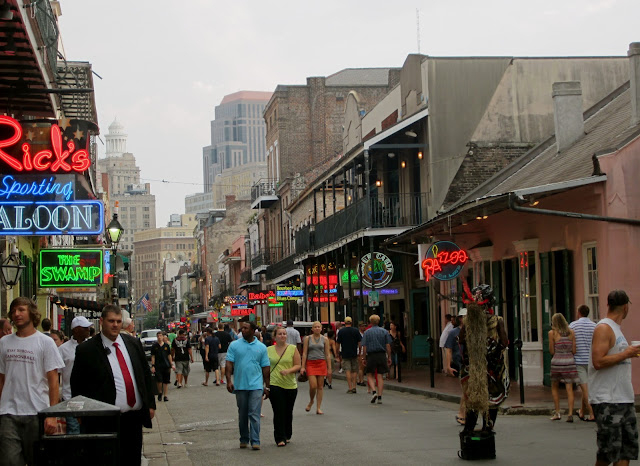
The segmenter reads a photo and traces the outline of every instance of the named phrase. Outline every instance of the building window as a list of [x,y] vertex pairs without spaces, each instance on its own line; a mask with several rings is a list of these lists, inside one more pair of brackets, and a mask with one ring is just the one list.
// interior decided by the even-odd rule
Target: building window
[[538,342],[540,338],[538,324],[537,287],[536,262],[536,252],[532,250],[527,251],[521,251],[519,254],[519,281],[521,316],[521,334],[523,342]]
[[597,250],[596,243],[587,243],[583,245],[583,260],[585,299],[585,303],[590,307],[590,318],[595,321],[599,320],[599,291],[598,280],[597,257]]

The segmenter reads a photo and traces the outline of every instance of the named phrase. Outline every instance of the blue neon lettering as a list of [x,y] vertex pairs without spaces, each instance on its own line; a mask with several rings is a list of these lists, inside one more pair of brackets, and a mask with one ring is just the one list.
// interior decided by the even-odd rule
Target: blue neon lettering
[[37,196],[44,196],[53,194],[62,196],[68,201],[74,192],[72,180],[66,183],[55,182],[53,177],[43,179],[39,185],[35,181],[23,183],[16,180],[10,175],[5,175],[2,180],[3,188],[0,188],[0,198],[4,197],[8,200],[13,196],[24,196],[28,195]]

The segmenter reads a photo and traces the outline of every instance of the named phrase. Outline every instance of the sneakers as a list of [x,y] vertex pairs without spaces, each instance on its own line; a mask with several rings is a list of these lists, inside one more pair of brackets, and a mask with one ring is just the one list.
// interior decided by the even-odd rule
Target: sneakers
[[252,450],[260,450],[261,448],[259,444],[256,444],[252,445]]
[[339,373],[341,374],[345,372],[344,371],[341,367],[338,372]]
[[377,399],[377,404],[382,404],[382,401],[381,396],[378,396]]
[[168,397],[165,396],[164,399],[165,402],[168,402],[169,401]]
[[375,391],[372,393],[372,397],[370,403],[372,404],[376,403],[376,401],[378,398]]
[[160,394],[157,396],[158,400],[158,401],[162,401],[162,394]]
[[240,448],[242,449],[246,449],[248,446],[248,444],[246,443],[240,443]]
[[353,394],[357,393],[356,389],[355,388],[353,389],[346,390],[348,391],[345,393],[349,394]]

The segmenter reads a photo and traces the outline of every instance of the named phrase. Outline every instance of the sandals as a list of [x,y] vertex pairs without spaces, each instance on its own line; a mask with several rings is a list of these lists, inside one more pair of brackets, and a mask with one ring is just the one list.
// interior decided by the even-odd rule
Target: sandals
[[279,442],[277,443],[277,447],[282,447],[286,446],[286,442],[284,441]]
[[465,417],[460,416],[456,416],[456,422],[461,425],[465,425]]
[[553,421],[561,420],[561,414],[559,412],[555,412],[553,416],[549,419]]
[[573,423],[573,415],[568,415],[568,416],[566,420],[567,423]]

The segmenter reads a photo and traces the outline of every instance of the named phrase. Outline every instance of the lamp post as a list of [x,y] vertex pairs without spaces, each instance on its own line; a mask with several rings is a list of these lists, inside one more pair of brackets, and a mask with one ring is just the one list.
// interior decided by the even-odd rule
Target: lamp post
[[113,260],[113,265],[112,269],[113,281],[112,295],[113,303],[119,306],[119,301],[118,280],[116,267],[117,263],[117,248],[124,230],[118,219],[117,208],[117,203],[116,206],[116,212],[114,212],[113,217],[106,229],[107,242],[111,245]]
[[2,262],[1,269],[1,275],[3,284],[8,288],[11,288],[16,285],[19,281],[23,271],[27,267],[19,260],[19,251],[15,245],[12,246],[12,251],[6,259]]

